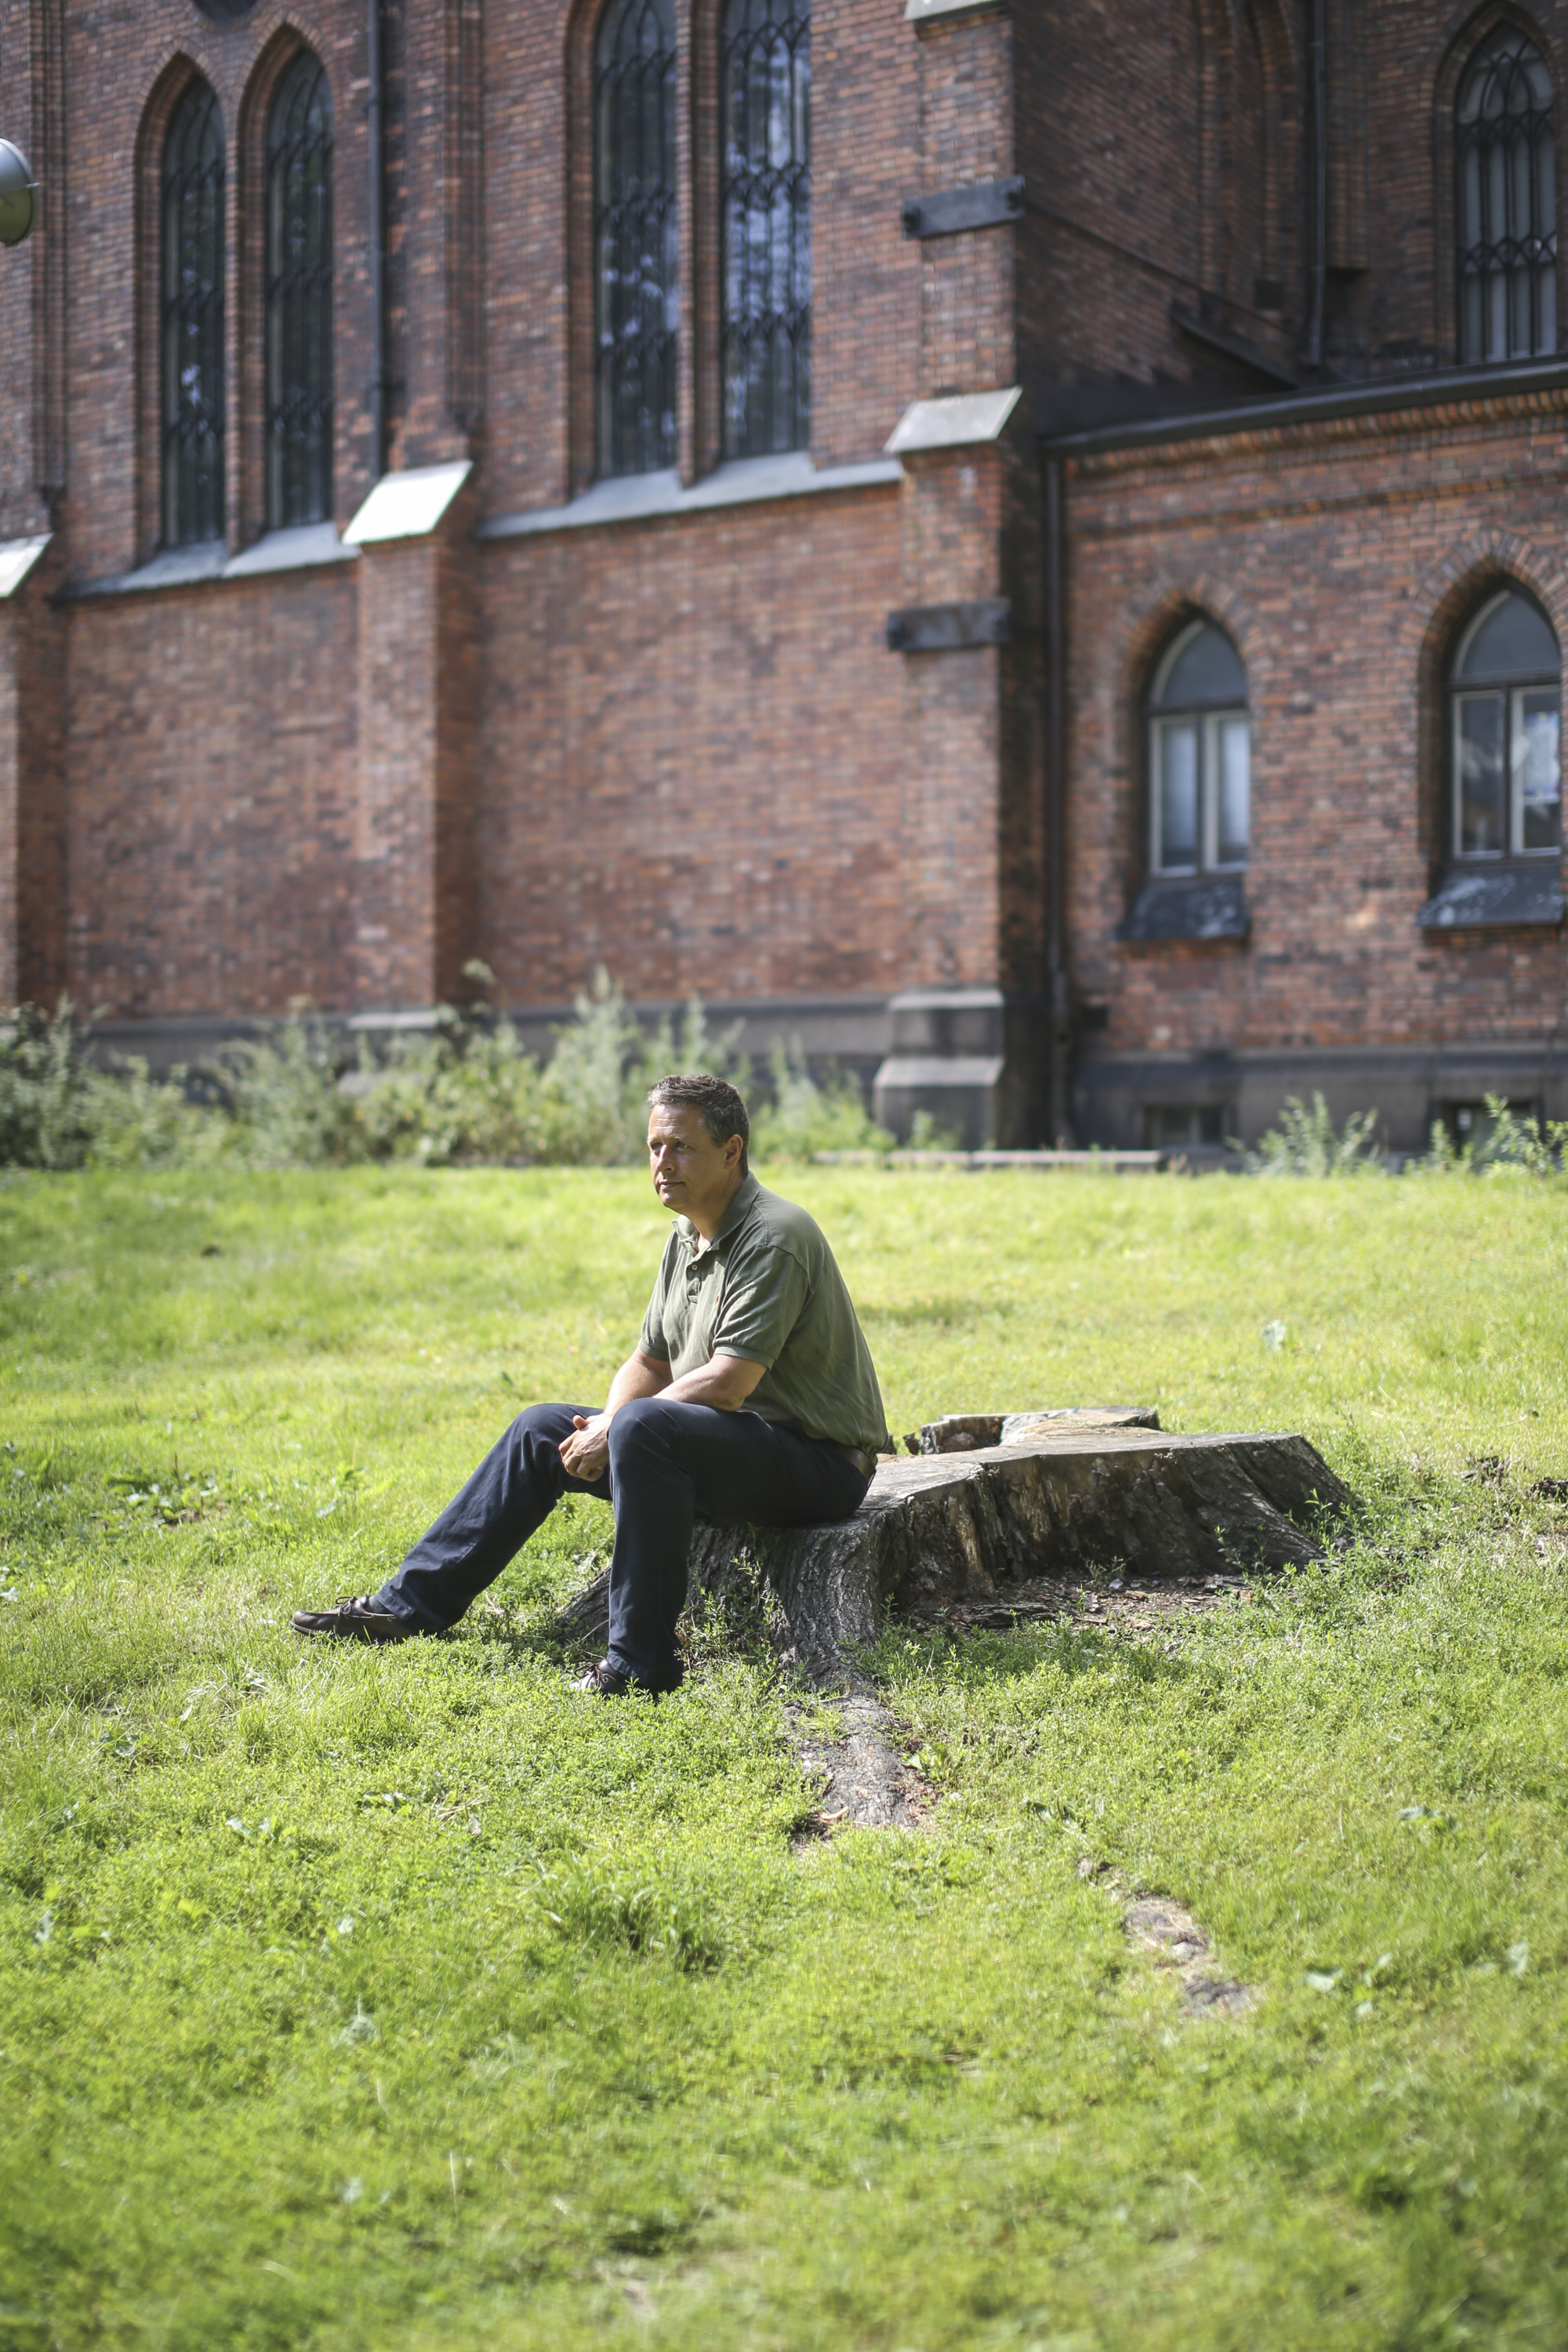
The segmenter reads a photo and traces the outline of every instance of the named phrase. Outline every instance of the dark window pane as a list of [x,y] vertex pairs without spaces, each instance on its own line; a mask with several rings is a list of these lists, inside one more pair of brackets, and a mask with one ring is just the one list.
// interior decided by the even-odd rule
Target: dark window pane
[[1559,691],[1553,688],[1519,690],[1514,694],[1510,749],[1516,802],[1520,814],[1520,847],[1525,851],[1556,851],[1561,842],[1561,786]]
[[597,467],[600,476],[631,475],[670,467],[676,463],[676,382],[679,318],[678,230],[675,147],[675,32],[671,0],[609,0],[595,43],[595,417]]
[[810,43],[809,0],[730,0],[723,17],[721,65],[721,94],[722,371],[725,453],[731,457],[763,455],[805,446],[809,441],[811,316]]
[[1157,722],[1154,731],[1156,810],[1158,817],[1157,871],[1192,870],[1197,865],[1199,818],[1199,721],[1189,719]]
[[1507,591],[1487,605],[1463,642],[1454,675],[1457,680],[1549,675],[1557,673],[1560,660],[1556,639],[1543,616],[1527,597]]
[[1504,697],[1499,693],[1463,696],[1456,699],[1455,750],[1458,807],[1457,846],[1459,856],[1500,854],[1507,847],[1503,756]]
[[286,69],[269,112],[267,157],[266,395],[268,521],[275,529],[325,520],[331,513],[333,390],[332,323],[332,109],[326,78],[318,59],[305,51]]
[[1484,39],[1461,88],[1456,112],[1456,194],[1460,356],[1475,362],[1556,351],[1556,245],[1552,152],[1552,88],[1545,63],[1522,33],[1502,25]]
[[1226,702],[1246,703],[1247,679],[1238,656],[1222,631],[1212,623],[1203,622],[1178,639],[1158,676],[1153,700],[1158,709]]
[[224,445],[225,412],[225,144],[216,95],[204,81],[190,85],[175,109],[164,145],[162,194],[162,300],[161,375],[163,537],[173,547],[221,538],[225,528]]
[[1220,1146],[1224,1142],[1225,1113],[1221,1106],[1163,1106],[1145,1109],[1145,1139],[1149,1148],[1169,1150]]

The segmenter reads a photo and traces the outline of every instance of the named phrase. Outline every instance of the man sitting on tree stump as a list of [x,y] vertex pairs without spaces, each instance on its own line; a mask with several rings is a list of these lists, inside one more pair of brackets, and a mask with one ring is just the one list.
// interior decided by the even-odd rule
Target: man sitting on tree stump
[[803,1526],[849,1519],[865,1496],[879,1452],[890,1445],[875,1370],[845,1283],[823,1234],[806,1212],[763,1189],[748,1170],[749,1118],[739,1092],[717,1076],[667,1076],[650,1090],[647,1143],[654,1190],[676,1216],[637,1347],[616,1375],[602,1411],[546,1402],[524,1411],[380,1591],[292,1616],[300,1633],[384,1643],[447,1630],[498,1576],[565,1492],[590,1493],[615,1504],[616,1537],[608,1586],[608,1650],[579,1686],[605,1696],[672,1690],[683,1675],[676,1643],[695,1517],[720,1524]]

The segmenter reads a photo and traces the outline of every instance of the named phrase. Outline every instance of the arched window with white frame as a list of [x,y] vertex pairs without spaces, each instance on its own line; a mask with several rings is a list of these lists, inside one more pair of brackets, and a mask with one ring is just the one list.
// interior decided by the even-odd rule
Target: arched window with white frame
[[1538,605],[1516,587],[1493,592],[1467,619],[1457,637],[1448,680],[1451,800],[1451,855],[1462,861],[1559,857],[1561,848],[1561,657],[1556,637]]
[[1230,640],[1214,622],[1200,615],[1186,622],[1171,639],[1155,666],[1148,698],[1151,874],[1155,877],[1240,871],[1247,865],[1250,841],[1250,727],[1245,669]]

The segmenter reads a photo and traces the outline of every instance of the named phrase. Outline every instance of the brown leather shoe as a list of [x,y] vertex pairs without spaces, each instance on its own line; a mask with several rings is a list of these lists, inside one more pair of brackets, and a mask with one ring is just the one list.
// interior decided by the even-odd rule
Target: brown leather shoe
[[301,1609],[294,1612],[290,1622],[300,1634],[381,1644],[397,1643],[416,1636],[421,1629],[401,1618],[373,1607],[369,1595],[342,1599],[329,1611],[316,1612]]

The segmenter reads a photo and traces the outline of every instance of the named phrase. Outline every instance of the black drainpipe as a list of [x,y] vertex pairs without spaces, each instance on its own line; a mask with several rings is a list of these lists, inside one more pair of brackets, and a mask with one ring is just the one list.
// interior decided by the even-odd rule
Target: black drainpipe
[[1326,268],[1328,139],[1326,116],[1325,0],[1312,0],[1310,52],[1310,180],[1312,215],[1312,267],[1308,351],[1309,366],[1317,371],[1322,363]]
[[381,479],[386,462],[386,334],[384,249],[384,92],[381,0],[368,0],[367,37],[369,186],[369,257],[373,320],[373,376],[369,391],[371,413],[371,476],[373,483]]
[[1044,571],[1047,707],[1046,734],[1046,913],[1049,1044],[1046,1141],[1053,1145],[1069,1137],[1071,1127],[1070,1057],[1071,1045],[1065,944],[1065,623],[1063,584],[1063,470],[1060,459],[1047,458],[1044,467]]

